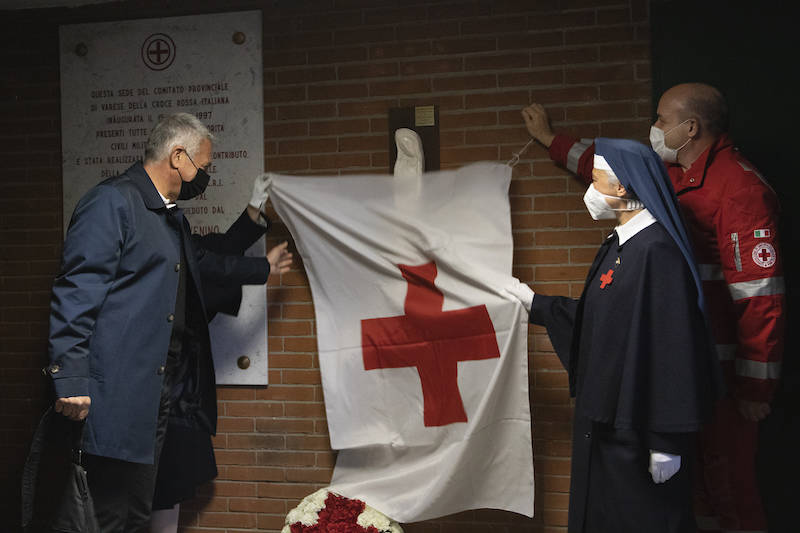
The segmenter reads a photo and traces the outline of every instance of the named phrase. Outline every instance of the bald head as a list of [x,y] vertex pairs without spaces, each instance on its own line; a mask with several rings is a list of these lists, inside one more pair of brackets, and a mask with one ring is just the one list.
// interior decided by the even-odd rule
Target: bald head
[[674,109],[681,120],[694,119],[699,121],[701,128],[701,135],[716,138],[728,131],[728,109],[727,104],[721,92],[712,86],[701,83],[683,83],[675,86],[667,90],[662,96],[662,101]]

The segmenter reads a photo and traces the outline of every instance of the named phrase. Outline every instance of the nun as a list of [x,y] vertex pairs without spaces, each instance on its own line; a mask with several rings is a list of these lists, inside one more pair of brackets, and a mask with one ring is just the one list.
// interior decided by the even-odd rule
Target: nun
[[711,407],[721,388],[720,374],[705,315],[701,282],[671,183],[658,155],[650,148],[631,140],[598,138],[596,142],[593,177],[583,201],[594,220],[615,219],[618,224],[598,250],[579,299],[538,294],[517,281],[507,289],[529,310],[531,322],[545,327],[557,355],[568,372],[570,392],[575,399],[568,531],[572,533],[695,532],[691,492],[691,473],[695,436],[711,413]]

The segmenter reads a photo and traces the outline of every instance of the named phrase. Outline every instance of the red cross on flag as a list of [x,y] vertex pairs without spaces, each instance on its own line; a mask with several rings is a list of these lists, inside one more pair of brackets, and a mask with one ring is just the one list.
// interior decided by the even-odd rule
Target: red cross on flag
[[419,521],[475,508],[497,508],[533,516],[533,471],[527,361],[527,313],[501,289],[511,282],[512,244],[508,192],[511,168],[497,163],[477,163],[455,170],[428,173],[416,178],[375,175],[312,177],[274,175],[271,194],[276,210],[292,234],[306,270],[314,299],[320,367],[331,445],[339,451],[330,490],[363,501],[400,522]]

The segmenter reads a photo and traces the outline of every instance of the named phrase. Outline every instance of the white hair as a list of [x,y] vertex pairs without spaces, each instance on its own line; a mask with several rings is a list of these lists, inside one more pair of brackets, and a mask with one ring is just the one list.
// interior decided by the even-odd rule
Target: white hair
[[159,161],[167,157],[175,146],[183,146],[190,155],[195,154],[204,138],[212,142],[215,138],[202,122],[191,114],[182,112],[167,116],[157,123],[149,135],[146,145],[144,161],[149,162]]

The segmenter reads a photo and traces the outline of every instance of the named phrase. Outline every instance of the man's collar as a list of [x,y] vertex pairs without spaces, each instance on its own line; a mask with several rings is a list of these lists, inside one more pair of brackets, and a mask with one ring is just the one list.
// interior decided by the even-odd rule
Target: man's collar
[[167,201],[159,192],[144,168],[142,162],[137,162],[128,169],[127,173],[142,195],[146,208],[153,210],[160,209],[165,207]]
[[[729,136],[727,134],[723,134],[711,144],[691,165],[685,172],[685,175],[693,177],[698,180],[702,179],[702,175],[707,165],[708,159],[714,156],[719,151],[732,145],[733,143]],[[699,182],[694,184],[699,186]]]
[[620,246],[639,232],[657,221],[647,209],[644,209],[635,215],[626,223],[615,227],[615,230],[618,236]]
[[169,209],[173,207],[176,207],[177,205],[175,202],[171,201],[167,198],[157,191],[163,202],[165,206]]

